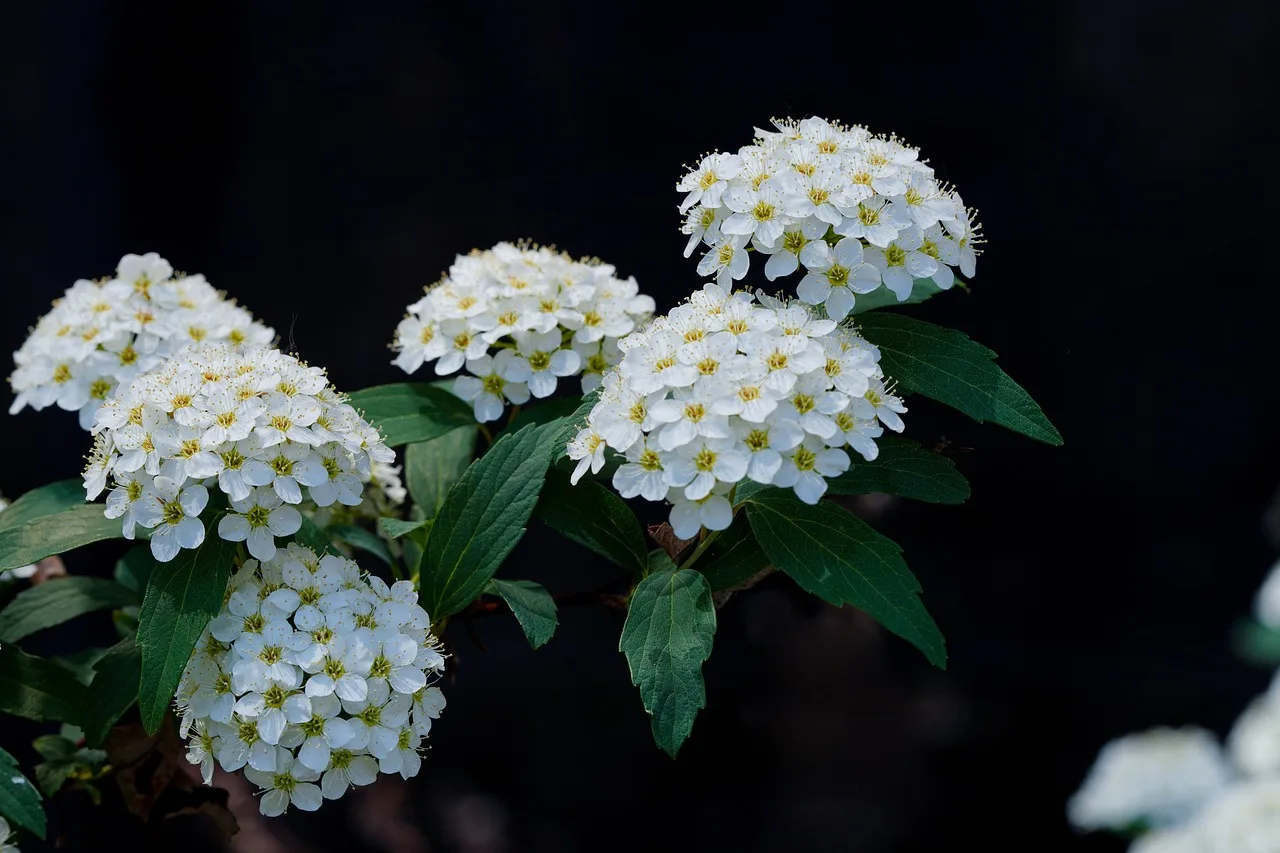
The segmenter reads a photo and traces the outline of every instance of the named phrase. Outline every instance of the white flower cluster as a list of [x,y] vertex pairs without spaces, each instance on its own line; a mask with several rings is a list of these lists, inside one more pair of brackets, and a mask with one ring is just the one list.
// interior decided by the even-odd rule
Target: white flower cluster
[[[0,580],[23,579],[27,579],[33,576],[38,568],[33,564],[25,566],[6,570],[0,570]],[[0,496],[0,514],[9,507],[9,501]]]
[[1273,566],[1264,582],[1256,594],[1254,604],[1255,616],[1259,623],[1270,629],[1280,631],[1280,561]]
[[1197,817],[1187,824],[1143,837],[1130,847],[1130,853],[1280,853],[1280,778],[1270,777],[1243,781],[1232,786],[1208,805]]
[[1158,728],[1121,737],[1104,746],[1081,788],[1068,803],[1068,818],[1077,828],[1125,830],[1137,825],[1157,827],[1174,825],[1185,821],[1228,786],[1232,777],[1231,769],[1215,737],[1208,731],[1193,726],[1180,729]]
[[933,169],[919,159],[919,151],[896,138],[874,135],[861,126],[846,126],[815,117],[800,120],[773,120],[777,131],[756,130],[755,141],[734,153],[707,154],[675,187],[686,194],[679,208],[687,216],[681,232],[690,235],[684,256],[689,257],[700,242],[708,246],[697,271],[725,285],[743,278],[749,269],[748,248],[768,256],[764,271],[769,281],[792,274],[802,265],[807,273],[796,289],[800,298],[811,305],[825,305],[829,316],[840,321],[852,310],[857,294],[871,293],[883,284],[901,301],[910,297],[914,279],[930,279],[943,290],[953,286],[955,266],[967,277],[974,276],[981,228],[954,189],[936,180]]
[[265,561],[276,555],[275,537],[297,533],[304,486],[310,500],[322,508],[332,504],[359,505],[374,463],[395,460],[378,433],[329,384],[324,372],[272,348],[236,348],[225,344],[199,344],[172,356],[158,369],[121,386],[96,414],[94,453],[83,478],[90,501],[106,488],[108,474],[115,483],[106,501],[105,516],[122,519],[125,538],[133,538],[136,525],[151,529],[150,548],[157,561],[173,560],[181,548],[196,548],[205,540],[205,524],[199,517],[209,501],[208,488],[214,485],[228,497],[231,511],[220,518],[216,533],[226,541],[245,541],[251,555]]
[[1257,698],[1249,705],[1236,721],[1228,737],[1227,747],[1232,760],[1243,773],[1253,776],[1280,775],[1280,674],[1274,677],[1269,691]]
[[174,277],[172,265],[155,253],[123,256],[113,278],[96,281],[78,280],[39,321],[14,357],[16,368],[9,381],[16,396],[9,410],[12,415],[29,405],[37,411],[54,404],[67,411],[79,411],[81,428],[91,429],[97,409],[119,385],[159,366],[168,356],[195,342],[225,342],[236,345],[266,345],[273,340],[275,331],[253,320],[252,315],[216,290],[200,275]]
[[590,260],[577,261],[550,248],[502,242],[488,250],[458,256],[443,280],[428,288],[424,297],[408,307],[409,315],[398,325],[393,346],[400,353],[392,362],[411,374],[433,360],[436,375],[449,376],[465,366],[468,374],[457,378],[454,393],[473,404],[478,422],[498,420],[507,402],[520,404],[555,393],[559,379],[581,374],[581,393],[588,393],[598,385],[602,374],[621,359],[616,342],[653,314],[654,300],[640,293],[635,278],[618,279],[613,266]]
[[188,761],[199,766],[205,782],[210,785],[215,764],[230,772],[245,768],[245,776],[262,789],[261,813],[280,816],[291,805],[313,812],[327,799],[339,799],[351,786],[372,784],[379,771],[408,779],[420,771],[422,741],[446,704],[442,692],[429,684],[444,670],[444,659],[411,582],[401,580],[390,587],[349,560],[290,544],[265,563],[250,560],[232,577],[223,611],[211,622],[186,667],[177,693],[182,735],[189,739]]
[[692,538],[701,529],[722,530],[732,522],[729,492],[741,480],[792,488],[802,501],[815,504],[827,490],[826,478],[844,473],[852,462],[843,448],[848,445],[870,461],[878,455],[875,441],[884,426],[902,432],[905,407],[887,384],[878,363],[880,351],[847,326],[840,325],[801,302],[785,302],[708,283],[682,305],[621,340],[622,362],[605,377],[602,395],[588,416],[587,424],[569,444],[569,456],[579,461],[572,480],[576,483],[589,467],[596,474],[604,465],[606,448],[626,456],[612,480],[622,497],[673,502],[669,523],[680,538]]

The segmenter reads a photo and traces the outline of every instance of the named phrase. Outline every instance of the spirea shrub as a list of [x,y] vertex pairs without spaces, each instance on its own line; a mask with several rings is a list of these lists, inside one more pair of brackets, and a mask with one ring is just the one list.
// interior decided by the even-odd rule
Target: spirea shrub
[[[883,308],[925,301],[972,274],[980,236],[973,214],[903,141],[815,118],[779,121],[737,153],[708,155],[680,181],[688,254],[705,242],[683,298],[663,309],[612,266],[521,241],[461,255],[396,325],[394,305],[361,309],[384,311],[398,367],[423,378],[338,393],[320,368],[273,347],[273,333],[196,277],[177,277],[158,255],[127,255],[112,280],[76,283],[15,354],[14,410],[52,406],[79,411],[93,446],[47,449],[51,469],[70,475],[88,451],[82,475],[29,490],[0,514],[0,584],[10,585],[0,617],[0,686],[0,711],[65,726],[40,741],[39,793],[5,752],[0,759],[0,815],[22,831],[45,832],[40,794],[98,785],[119,771],[99,748],[111,735],[169,756],[173,736],[207,783],[219,767],[257,785],[263,814],[311,810],[385,774],[414,775],[444,698],[435,684],[448,664],[459,683],[475,676],[447,649],[468,639],[449,625],[460,615],[479,634],[483,617],[513,615],[535,650],[554,637],[560,606],[603,606],[626,611],[621,635],[595,637],[625,654],[658,747],[675,757],[706,701],[701,665],[712,652],[718,609],[773,572],[833,606],[856,606],[945,667],[946,644],[897,545],[849,510],[848,498],[873,492],[944,505],[965,501],[970,488],[935,436],[913,431],[908,409],[915,394],[1055,446],[1062,438],[1029,395],[965,334]],[[111,611],[117,637],[101,640],[78,673],[21,649],[26,637],[92,611]],[[552,593],[538,581],[546,560],[511,558],[531,524],[545,525],[568,541],[553,557],[611,564],[591,588]],[[52,556],[113,539],[119,562],[31,586],[19,571]],[[763,281],[747,282],[752,256],[763,259]],[[465,749],[439,729],[436,749]]]

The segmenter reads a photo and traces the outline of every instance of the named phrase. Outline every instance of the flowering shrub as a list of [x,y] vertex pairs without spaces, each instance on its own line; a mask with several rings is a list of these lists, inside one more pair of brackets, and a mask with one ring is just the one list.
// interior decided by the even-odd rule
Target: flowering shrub
[[[126,256],[112,280],[76,283],[15,355],[15,407],[76,409],[94,441],[83,476],[33,489],[0,513],[0,583],[22,585],[0,614],[0,711],[64,724],[37,776],[47,797],[65,786],[90,786],[117,772],[99,748],[110,733],[185,740],[184,754],[208,783],[218,766],[258,785],[263,814],[310,810],[384,774],[418,774],[424,740],[446,704],[435,682],[448,664],[452,617],[513,614],[535,650],[554,636],[558,606],[593,602],[627,611],[619,642],[659,747],[675,757],[706,701],[701,666],[712,650],[719,606],[774,571],[830,604],[857,606],[945,667],[946,645],[897,546],[839,504],[840,497],[877,491],[939,504],[965,501],[970,488],[949,457],[908,439],[907,398],[914,393],[1053,445],[1062,438],[1027,393],[994,363],[994,354],[957,331],[876,309],[926,300],[972,274],[979,236],[972,213],[902,141],[819,119],[781,122],[736,154],[712,154],[681,181],[689,255],[700,240],[708,245],[684,300],[657,317],[655,302],[608,265],[521,242],[461,255],[394,328],[394,363],[412,375],[429,365],[432,378],[337,392],[320,369],[273,348],[273,333],[195,277],[176,277],[158,255]],[[621,570],[590,593],[552,594],[534,579],[511,577],[509,556],[534,518]],[[112,610],[119,638],[80,676],[20,648],[25,637],[94,610]],[[134,539],[110,578],[67,577],[28,586],[19,569],[97,541]],[[0,758],[0,811],[11,824],[41,835],[45,827],[40,795],[6,752]],[[772,292],[744,286],[752,252],[762,253],[768,282],[806,270],[796,285]],[[664,504],[669,522],[647,528],[636,515],[653,509],[634,499]]]

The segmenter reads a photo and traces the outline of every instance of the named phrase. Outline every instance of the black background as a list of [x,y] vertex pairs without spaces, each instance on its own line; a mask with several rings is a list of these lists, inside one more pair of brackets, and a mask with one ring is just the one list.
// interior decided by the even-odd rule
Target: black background
[[[907,435],[951,441],[975,494],[963,508],[892,504],[876,523],[901,543],[950,646],[947,673],[853,614],[814,606],[777,578],[725,608],[707,673],[709,703],[677,763],[658,753],[616,642],[620,621],[604,611],[566,611],[552,644],[532,654],[508,619],[478,623],[488,655],[450,629],[461,668],[420,778],[276,823],[300,849],[535,850],[915,851],[1026,845],[1042,850],[1119,850],[1120,843],[1071,833],[1062,808],[1105,739],[1149,724],[1197,722],[1222,732],[1269,676],[1233,658],[1227,637],[1273,557],[1260,521],[1280,474],[1275,445],[1273,165],[1259,121],[1275,98],[1262,55],[1271,38],[1260,3],[1075,2],[1026,4],[690,5],[673,14],[641,4],[316,4],[297,8],[231,3],[211,11],[130,2],[8,7],[0,39],[4,84],[0,342],[13,350],[50,301],[77,278],[108,274],[123,252],[155,251],[231,293],[346,390],[399,379],[386,347],[404,307],[461,252],[521,236],[607,259],[667,308],[698,285],[694,259],[683,259],[674,185],[685,164],[711,148],[737,148],[773,115],[822,115],[904,135],[981,211],[989,242],[971,294],[950,293],[915,311],[991,346],[1067,437],[1057,450],[913,399]],[[76,473],[89,444],[70,416],[53,410],[0,420],[5,495]],[[503,570],[563,589],[589,588],[608,571],[576,548],[535,530]],[[131,825],[73,805],[59,818],[73,845],[102,844]],[[5,723],[5,746],[22,752],[28,728]]]

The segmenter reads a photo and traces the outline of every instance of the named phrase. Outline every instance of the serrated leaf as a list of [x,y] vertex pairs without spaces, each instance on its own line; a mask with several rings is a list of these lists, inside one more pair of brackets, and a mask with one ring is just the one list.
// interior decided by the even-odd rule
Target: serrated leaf
[[558,624],[558,614],[555,601],[545,588],[533,581],[521,580],[501,580],[494,578],[489,583],[485,590],[501,597],[510,608],[524,632],[532,648],[537,649],[550,640]]
[[789,491],[769,488],[747,500],[747,512],[752,530],[772,565],[791,576],[803,589],[838,607],[850,603],[919,648],[930,662],[943,669],[946,664],[945,640],[919,598],[921,587],[900,556],[900,547],[845,510],[827,501],[811,506],[800,501]]
[[83,729],[86,742],[92,746],[100,745],[116,722],[138,698],[140,690],[142,661],[141,650],[132,638],[126,638],[107,651],[94,666],[95,675],[89,687],[83,713],[78,721]]
[[82,576],[70,576],[52,579],[22,591],[0,614],[0,642],[16,642],[38,631],[61,624],[79,616],[99,610],[126,606],[139,603],[137,595],[114,581]]
[[580,403],[571,415],[563,419],[561,428],[552,441],[557,446],[552,460],[557,460],[568,455],[567,445],[586,424],[588,415],[598,401],[602,391],[602,386],[598,386],[583,397]]
[[338,554],[338,550],[334,547],[331,536],[308,517],[303,516],[301,525],[294,537],[295,542],[316,552],[320,556],[327,554]]
[[70,671],[48,660],[26,654],[12,644],[2,644],[0,648],[0,711],[33,720],[73,721],[86,694],[85,688]]
[[463,426],[476,426],[472,406],[445,389],[434,384],[405,382],[366,388],[348,395],[350,404],[363,412],[365,419],[379,428],[386,444],[392,446],[430,440]]
[[361,527],[353,525],[331,525],[326,529],[330,536],[357,548],[372,554],[380,559],[387,565],[391,565],[392,558],[385,542],[373,533]]
[[158,729],[172,703],[181,675],[202,632],[220,609],[236,550],[236,544],[210,535],[198,549],[181,551],[173,561],[157,564],[147,587],[140,614],[137,643],[141,651],[139,706],[144,727],[149,734]]
[[381,517],[379,521],[379,527],[384,536],[391,539],[396,539],[418,529],[429,528],[431,524],[431,520],[409,521],[385,517]]
[[716,616],[709,584],[704,576],[693,570],[662,570],[649,575],[638,584],[632,595],[619,646],[629,662],[632,683],[639,687],[644,707],[652,716],[651,727],[656,744],[674,758],[691,731],[697,713],[706,704],[701,665],[710,656],[716,625]]
[[40,795],[36,789],[20,770],[17,761],[4,749],[0,748],[0,814],[10,820],[16,825],[27,829],[43,840],[46,836],[46,819]]
[[647,558],[645,540],[639,521],[621,498],[617,494],[590,480],[582,479],[576,486],[571,484],[568,475],[552,468],[548,473],[534,514],[549,526],[569,539],[608,559],[627,571],[637,575],[645,573]]
[[745,583],[770,565],[769,559],[755,538],[744,513],[740,513],[729,528],[720,535],[696,565],[696,569],[706,577],[713,591],[731,589]]
[[881,349],[881,366],[887,375],[898,381],[902,389],[917,392],[957,409],[980,422],[991,421],[1040,441],[1053,445],[1062,445],[1063,438],[1031,397],[994,362],[997,353],[969,339],[960,331],[891,313],[874,312],[859,318],[863,335]]
[[136,545],[129,550],[115,565],[113,576],[116,582],[132,591],[140,598],[144,593],[148,580],[156,562],[147,545]]
[[458,612],[478,595],[522,536],[536,504],[553,451],[554,442],[562,427],[558,420],[545,425],[531,426],[497,440],[487,453],[469,467],[463,477],[453,486],[437,515],[423,557],[420,584],[423,602],[434,621]]
[[473,425],[456,429],[429,441],[413,443],[406,447],[404,455],[404,470],[405,484],[416,506],[421,508],[424,520],[434,517],[450,489],[461,477],[473,459],[478,430]]
[[0,570],[20,567],[35,563],[46,557],[67,552],[84,545],[103,540],[123,537],[120,519],[108,519],[103,515],[104,507],[100,504],[83,504],[59,512],[34,518],[20,524],[0,530]]
[[71,479],[51,483],[25,493],[0,513],[0,531],[23,524],[35,519],[58,513],[85,503],[85,492],[81,479]]
[[953,460],[907,439],[887,435],[875,440],[880,452],[874,461],[868,462],[854,454],[852,465],[846,473],[827,481],[829,494],[854,495],[881,492],[921,501],[946,504],[959,504],[969,498],[971,493],[968,481],[957,471]]
[[[915,279],[909,297],[905,300],[899,301],[893,291],[886,287],[881,287],[867,294],[858,294],[855,298],[855,303],[851,313],[855,315],[881,308],[922,303],[945,291],[931,279]],[[965,289],[964,284],[957,279],[956,284],[957,289]]]

